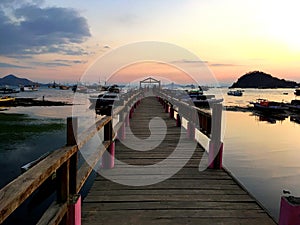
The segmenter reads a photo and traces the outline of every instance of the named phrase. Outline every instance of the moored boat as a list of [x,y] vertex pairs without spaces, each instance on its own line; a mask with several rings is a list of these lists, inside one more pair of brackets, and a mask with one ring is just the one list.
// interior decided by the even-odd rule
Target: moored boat
[[59,89],[63,90],[67,90],[71,87],[69,86],[63,85],[59,85]]
[[29,92],[38,91],[38,86],[36,85],[23,85],[25,86],[21,86],[20,89],[22,92]]
[[19,93],[19,90],[13,88],[5,87],[0,87],[0,94],[10,94]]
[[270,101],[266,99],[257,99],[256,102],[250,102],[250,104],[253,104],[254,108],[258,110],[267,112],[272,113],[284,112],[284,111],[289,109],[286,103],[280,102]]
[[0,106],[10,106],[15,100],[15,98],[14,97],[6,96],[2,96],[4,97],[0,97]]
[[242,96],[243,95],[243,91],[241,90],[230,90],[232,91],[228,91],[227,94],[233,96]]

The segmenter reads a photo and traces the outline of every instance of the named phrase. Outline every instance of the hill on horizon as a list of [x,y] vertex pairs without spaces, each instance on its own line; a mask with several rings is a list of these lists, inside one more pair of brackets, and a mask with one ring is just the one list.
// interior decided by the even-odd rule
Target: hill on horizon
[[280,79],[272,76],[272,75],[259,71],[253,71],[245,74],[238,79],[236,83],[235,81],[230,88],[294,88],[300,85],[297,82],[293,81],[287,81],[284,79]]
[[28,85],[32,85],[36,83],[28,79],[24,78],[20,78],[13,74],[8,74],[10,75],[7,75],[2,78],[0,78],[0,86],[9,85],[7,86],[11,86]]

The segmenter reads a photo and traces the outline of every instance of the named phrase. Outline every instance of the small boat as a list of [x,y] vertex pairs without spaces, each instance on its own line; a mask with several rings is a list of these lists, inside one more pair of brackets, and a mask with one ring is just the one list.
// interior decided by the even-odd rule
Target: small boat
[[288,108],[291,110],[298,111],[300,111],[300,100],[292,100],[290,104],[288,104]]
[[38,91],[38,86],[36,85],[23,85],[25,86],[21,86],[20,89],[22,92],[29,92]]
[[243,91],[241,90],[236,90],[232,91],[228,91],[227,94],[233,96],[242,96],[243,95]]
[[2,96],[4,97],[0,97],[0,106],[8,106],[12,104],[15,100],[15,98],[8,96]]
[[124,99],[121,98],[119,93],[111,92],[107,92],[107,93],[97,99],[95,107],[95,110],[96,114],[101,115],[111,115],[113,107],[114,107],[125,104],[124,103]]
[[258,110],[267,112],[272,113],[284,112],[284,111],[289,109],[287,105],[288,104],[286,104],[282,102],[269,101],[266,99],[257,99],[256,102],[250,102],[250,104],[253,104],[254,108]]
[[49,88],[53,88],[54,89],[58,87],[58,83],[57,85],[55,81],[54,80],[53,84],[49,84],[48,87]]
[[59,89],[63,90],[67,90],[71,87],[69,86],[63,85],[59,85]]
[[1,87],[0,90],[0,94],[10,94],[19,93],[19,90],[7,87]]
[[209,108],[211,104],[221,103],[224,100],[222,99],[217,99],[216,100],[215,95],[207,95],[203,94],[203,91],[201,87],[199,85],[199,89],[195,89],[187,90],[186,93],[188,94],[184,94],[179,97],[182,101],[186,102],[191,104],[192,102],[196,107],[203,108]]
[[297,88],[294,93],[296,96],[300,96],[300,88]]

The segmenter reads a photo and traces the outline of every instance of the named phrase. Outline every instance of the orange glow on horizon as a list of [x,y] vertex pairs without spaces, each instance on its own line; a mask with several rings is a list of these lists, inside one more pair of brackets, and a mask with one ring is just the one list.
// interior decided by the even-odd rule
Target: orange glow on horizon
[[183,71],[179,69],[174,66],[164,63],[152,62],[143,62],[139,63],[136,63],[125,67],[119,70],[106,80],[110,83],[129,83],[141,80],[148,77],[152,77],[163,81],[168,83],[175,82],[173,83],[191,84],[197,82],[193,78]]

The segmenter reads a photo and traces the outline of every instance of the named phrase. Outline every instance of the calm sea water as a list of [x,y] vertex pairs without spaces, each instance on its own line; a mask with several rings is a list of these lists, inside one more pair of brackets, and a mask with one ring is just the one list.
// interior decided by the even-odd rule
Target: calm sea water
[[[224,151],[224,164],[232,173],[246,188],[269,212],[278,221],[280,199],[283,189],[287,189],[291,191],[293,195],[300,196],[300,153],[300,124],[291,121],[289,116],[282,118],[268,118],[253,114],[252,112],[226,112],[224,117],[225,123],[223,140],[225,144]],[[219,97],[224,97],[224,105],[233,106],[248,106],[249,102],[259,98],[266,98],[270,100],[289,102],[296,97],[293,94],[294,89],[247,89],[242,97],[226,96],[227,89],[222,89],[224,95]],[[12,108],[6,113],[24,113],[34,116],[50,118],[65,118],[72,115],[72,106],[64,106],[62,107],[24,107]],[[19,96],[42,98],[42,96],[49,100],[60,100],[72,102],[74,95],[71,90],[55,90],[46,88],[42,88],[38,91],[33,93],[20,93]],[[27,151],[20,151],[23,146],[16,146],[16,150],[3,153],[0,159],[1,166],[8,157],[12,159],[9,164],[12,170],[19,169],[20,163],[17,159],[19,155],[30,154],[37,154],[31,151],[37,151],[43,144],[43,137],[35,143],[35,148],[31,148]],[[85,105],[88,103],[87,97],[83,94],[78,95],[82,104]],[[219,90],[211,89],[206,94],[214,94],[219,92]],[[92,113],[87,108],[85,113]]]

